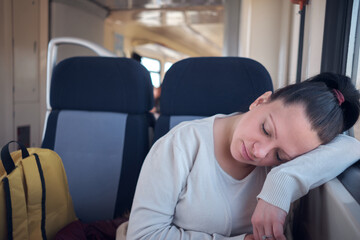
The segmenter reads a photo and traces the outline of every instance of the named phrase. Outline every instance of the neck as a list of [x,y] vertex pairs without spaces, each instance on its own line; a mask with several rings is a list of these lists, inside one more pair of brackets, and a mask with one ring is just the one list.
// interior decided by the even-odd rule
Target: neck
[[219,118],[215,119],[214,126],[214,136],[215,156],[221,167],[224,171],[234,178],[240,180],[246,177],[255,167],[255,166],[243,163],[240,162],[233,158],[230,149],[230,147],[234,132],[238,122],[241,118],[241,114],[236,115],[224,118]]

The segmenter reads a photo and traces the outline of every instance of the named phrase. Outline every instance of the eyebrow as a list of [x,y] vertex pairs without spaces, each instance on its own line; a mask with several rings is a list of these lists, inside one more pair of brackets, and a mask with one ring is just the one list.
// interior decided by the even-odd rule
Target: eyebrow
[[[272,124],[274,128],[274,134],[276,140],[277,138],[277,132],[275,123],[271,114],[272,113],[269,113],[269,117]],[[287,155],[285,157],[287,158],[283,160],[288,161],[292,159],[289,154],[288,154],[282,149],[280,150],[284,153],[283,154]]]

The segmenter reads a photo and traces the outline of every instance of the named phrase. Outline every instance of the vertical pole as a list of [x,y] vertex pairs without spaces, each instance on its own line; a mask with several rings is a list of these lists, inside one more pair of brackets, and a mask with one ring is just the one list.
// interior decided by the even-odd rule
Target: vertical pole
[[304,34],[305,20],[306,8],[306,4],[299,12],[301,16],[300,21],[300,27],[299,40],[298,53],[297,70],[296,79],[296,83],[302,82],[301,81],[302,64],[303,52],[303,48]]
[[240,40],[240,22],[241,0],[227,0],[224,2],[225,10],[225,17],[224,21],[225,25],[224,30],[224,39],[223,56],[238,56],[239,52]]

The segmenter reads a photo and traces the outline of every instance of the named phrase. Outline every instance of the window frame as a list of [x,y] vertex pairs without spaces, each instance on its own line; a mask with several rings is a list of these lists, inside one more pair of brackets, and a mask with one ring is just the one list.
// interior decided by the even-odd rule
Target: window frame
[[[348,54],[353,8],[353,0],[345,0],[341,1],[335,0],[327,0],[326,7],[325,21],[323,41],[321,68],[321,72],[332,72],[346,75]],[[341,174],[338,177],[339,180],[360,205],[360,161],[358,161],[348,168]],[[359,46],[360,39],[355,39],[355,46]],[[352,80],[356,87],[356,80],[352,74]],[[348,134],[353,136],[353,131],[350,130]],[[358,16],[357,24],[359,24],[359,14]],[[355,53],[359,51],[354,48]],[[359,26],[356,27],[358,30]]]

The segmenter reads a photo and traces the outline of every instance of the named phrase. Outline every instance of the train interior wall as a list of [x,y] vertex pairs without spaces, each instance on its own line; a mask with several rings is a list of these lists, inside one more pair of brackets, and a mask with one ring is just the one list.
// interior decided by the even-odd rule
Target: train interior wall
[[[240,5],[237,0],[226,0],[222,10],[224,24],[209,24],[207,32],[219,35],[210,42],[206,40],[211,34],[201,40],[199,36],[189,36],[190,43],[182,43],[172,39],[166,39],[159,28],[152,33],[153,28],[132,22],[131,29],[124,24],[125,19],[117,20],[118,15],[132,13],[126,12],[110,13],[89,1],[81,0],[72,1],[60,0],[48,1],[44,0],[22,1],[0,0],[0,146],[17,137],[20,130],[29,129],[31,147],[40,147],[46,108],[45,98],[46,66],[46,55],[48,38],[66,36],[79,37],[100,44],[122,56],[129,57],[132,51],[139,51],[144,55],[151,56],[155,52],[141,47],[147,44],[165,46],[175,52],[171,57],[165,55],[157,57],[163,62],[168,61],[174,62],[182,58],[197,56],[239,56],[252,58],[262,63],[269,71],[276,88],[295,82],[298,53],[299,25],[300,21],[299,6],[283,0],[242,0]],[[351,222],[340,219],[349,219],[349,212],[359,212],[359,206],[345,205],[350,200],[345,198],[345,204],[341,205],[336,199],[338,183],[332,182],[316,190],[322,193],[312,192],[309,196],[309,204],[314,206],[323,205],[315,211],[316,219],[307,221],[309,235],[317,239],[317,223],[321,222],[321,228],[327,239],[342,239],[341,234],[347,232],[352,236],[358,236],[360,216],[350,216]],[[302,80],[320,71],[321,55],[326,0],[310,1],[306,8],[302,70]],[[61,59],[74,55],[83,55],[92,54],[83,49],[70,47],[62,49],[59,57]],[[212,44],[213,48],[203,47],[191,48],[193,42],[201,45]],[[205,26],[189,26],[198,33],[202,32]],[[176,35],[175,25],[169,31]],[[117,49],[120,36],[121,50]],[[329,218],[334,215],[338,220]],[[314,194],[319,196],[314,199]]]

